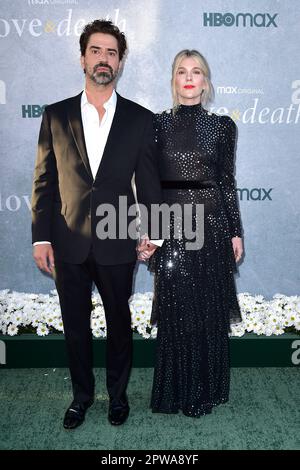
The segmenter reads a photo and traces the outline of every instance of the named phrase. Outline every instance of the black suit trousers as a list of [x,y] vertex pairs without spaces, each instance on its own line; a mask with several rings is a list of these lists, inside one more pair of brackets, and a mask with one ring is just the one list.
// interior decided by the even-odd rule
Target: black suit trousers
[[126,390],[132,363],[132,341],[131,318],[128,302],[132,289],[133,273],[136,262],[117,265],[103,265],[97,264],[91,250],[87,259],[82,264],[72,264],[56,259],[54,277],[60,301],[65,336],[74,398],[75,402],[86,403],[94,399],[93,353],[91,325],[90,326],[92,305],[91,300],[93,281],[97,287],[103,302],[105,312],[107,328],[106,359],[106,374],[108,395],[111,400],[117,400],[126,398]]

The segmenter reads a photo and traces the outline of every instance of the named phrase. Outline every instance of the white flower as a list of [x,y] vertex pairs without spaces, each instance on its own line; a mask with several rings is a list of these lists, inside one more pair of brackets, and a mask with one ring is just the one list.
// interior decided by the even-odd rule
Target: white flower
[[273,332],[274,335],[280,335],[284,334],[284,331],[280,324],[276,324],[274,329]]
[[38,318],[33,318],[32,323],[31,323],[34,328],[38,327],[38,326],[40,322]]
[[1,300],[3,296],[4,299],[6,296],[10,291],[9,289],[4,289],[6,290],[0,290],[0,298]]
[[300,331],[300,321],[299,321],[295,323],[294,326],[297,331]]
[[38,298],[38,295],[36,294],[28,294],[28,298],[34,300]]
[[250,321],[246,321],[245,323],[244,321],[244,328],[245,328],[247,332],[252,332],[254,328],[254,322]]
[[10,324],[7,329],[7,334],[10,336],[14,336],[18,334],[18,329],[16,325],[12,324]]
[[291,313],[287,315],[286,321],[288,322],[288,326],[290,326],[294,325],[297,321],[297,315],[293,314],[295,313]]
[[273,334],[273,330],[272,327],[268,326],[265,326],[264,331],[264,335],[269,336],[271,336]]
[[49,334],[49,330],[45,324],[41,323],[39,323],[39,324],[36,331],[38,336],[45,336]]
[[63,322],[62,319],[55,319],[55,321],[53,323],[53,328],[54,328],[59,331],[62,332],[64,332]]
[[12,319],[12,323],[17,326],[21,325],[23,321],[22,314],[19,310],[18,312],[14,313],[11,318]]
[[94,330],[93,331],[93,336],[97,338],[100,337],[101,337],[101,331],[99,328],[98,330],[96,329]]
[[277,324],[279,319],[277,318],[279,317],[273,314],[270,314],[266,319],[266,323],[270,325],[275,325]]
[[155,325],[153,328],[152,326],[151,332],[151,336],[152,338],[156,338],[157,336],[157,328]]
[[254,325],[253,332],[254,333],[258,335],[262,335],[264,334],[264,330],[262,325]]
[[92,318],[98,317],[100,318],[104,318],[105,320],[105,314],[104,307],[101,305],[96,305],[92,312]]
[[244,335],[245,331],[244,325],[242,324],[232,324],[231,327],[231,331],[230,336],[235,336],[240,337]]
[[286,297],[282,294],[277,293],[278,294],[276,294],[272,297],[275,299],[281,299]]
[[101,329],[96,329],[98,330],[93,330],[93,336],[97,338],[102,337],[104,338],[106,336],[105,332]]
[[100,319],[98,318],[92,318],[91,321],[91,328],[97,330],[95,329],[100,328]]
[[4,336],[5,335],[7,334],[7,326],[4,324],[3,323],[0,327],[0,330]]
[[255,302],[256,302],[260,303],[264,301],[264,297],[261,295],[255,295],[254,298]]
[[[57,332],[63,331],[63,324],[61,315],[58,295],[56,290],[51,291],[50,294],[28,294],[7,290],[0,291],[0,331],[4,334],[15,335],[25,326],[31,326],[37,329],[37,334],[43,336],[49,333],[48,327],[53,327]],[[247,332],[252,332],[258,335],[264,334],[268,336],[283,334],[285,328],[294,327],[298,332],[300,328],[300,296],[286,296],[282,294],[275,294],[271,300],[267,300],[261,295],[253,295],[248,292],[237,294],[242,316],[242,323],[232,326],[230,336],[242,336]],[[131,318],[132,329],[140,334],[145,338],[155,338],[157,334],[157,328],[150,325],[150,321],[152,308],[153,292],[136,293],[131,296],[129,303]],[[106,337],[106,323],[105,314],[101,297],[97,292],[93,292],[92,297],[93,308],[91,318],[91,327],[93,335],[97,337]]]

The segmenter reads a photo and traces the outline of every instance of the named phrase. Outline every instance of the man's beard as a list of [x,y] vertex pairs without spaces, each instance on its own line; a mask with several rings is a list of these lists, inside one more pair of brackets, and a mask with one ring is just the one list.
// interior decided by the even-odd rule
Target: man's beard
[[[94,66],[92,74],[89,74],[90,77],[96,84],[101,85],[107,85],[113,82],[117,76],[118,72],[113,70],[111,66],[105,63],[101,62]],[[103,70],[99,72],[97,72],[97,67],[104,67],[108,70]]]

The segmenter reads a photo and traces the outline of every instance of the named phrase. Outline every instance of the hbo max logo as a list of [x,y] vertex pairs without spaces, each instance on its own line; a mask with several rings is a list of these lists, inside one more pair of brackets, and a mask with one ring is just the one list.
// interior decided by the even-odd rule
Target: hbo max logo
[[22,105],[22,118],[36,118],[40,117],[43,113],[46,105],[41,106],[39,105]]
[[271,16],[271,15],[267,13],[259,13],[255,14],[247,13],[239,13],[235,15],[231,13],[211,13],[203,12],[203,26],[214,27],[226,26],[229,27],[234,26],[238,27],[240,26],[247,27],[245,26],[254,27],[268,27],[272,26],[277,27],[275,20],[278,15],[278,12]]

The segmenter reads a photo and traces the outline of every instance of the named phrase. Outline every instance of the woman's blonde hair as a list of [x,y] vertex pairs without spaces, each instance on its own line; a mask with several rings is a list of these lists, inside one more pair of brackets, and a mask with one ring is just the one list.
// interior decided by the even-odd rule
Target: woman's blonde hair
[[213,86],[211,82],[211,75],[209,66],[206,60],[202,54],[195,50],[184,49],[177,54],[174,59],[172,67],[172,78],[171,83],[173,102],[173,107],[176,108],[179,104],[178,98],[176,90],[175,80],[177,72],[181,62],[183,58],[192,57],[197,61],[202,72],[207,86],[203,91],[201,95],[201,104],[205,106],[206,105],[213,100],[214,95],[214,91]]

